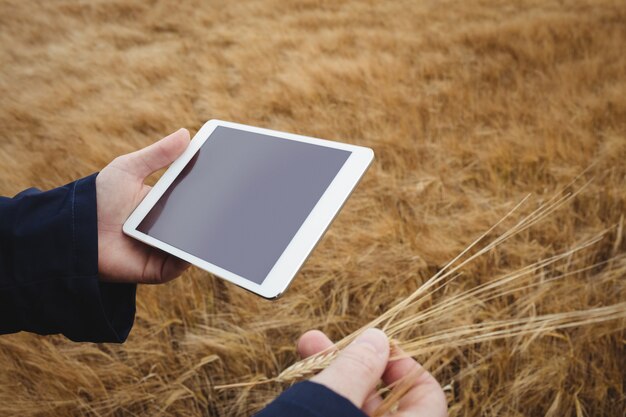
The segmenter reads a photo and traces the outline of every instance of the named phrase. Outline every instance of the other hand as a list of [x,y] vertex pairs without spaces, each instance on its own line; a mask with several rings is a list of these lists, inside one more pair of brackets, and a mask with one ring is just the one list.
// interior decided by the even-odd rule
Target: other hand
[[[376,392],[381,378],[385,385],[390,385],[408,375],[414,375],[411,387],[398,402],[398,409],[388,416],[401,417],[447,417],[447,404],[445,396],[438,382],[414,360],[409,357],[389,361],[390,351],[388,337],[379,329],[368,329],[338,354],[329,367],[313,377],[311,381],[321,384],[349,400],[366,414],[371,417],[383,400]],[[315,330],[305,333],[298,342],[298,353],[304,358],[330,348],[334,345],[324,333]],[[403,352],[394,348],[394,354]]]
[[188,267],[187,263],[158,249],[144,244],[123,234],[122,225],[152,187],[143,183],[150,174],[169,165],[181,155],[190,142],[189,132],[185,129],[181,129],[145,148],[116,158],[99,173],[96,179],[98,229],[98,267],[101,280],[111,282],[144,283],[164,283],[177,277]]

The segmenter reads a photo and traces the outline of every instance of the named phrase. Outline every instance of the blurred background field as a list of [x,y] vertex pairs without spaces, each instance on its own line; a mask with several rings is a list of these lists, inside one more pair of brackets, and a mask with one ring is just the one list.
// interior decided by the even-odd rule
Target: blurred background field
[[[303,331],[318,327],[337,340],[372,319],[416,288],[530,192],[538,202],[552,196],[585,170],[582,181],[593,180],[575,200],[533,228],[464,269],[464,274],[439,296],[446,297],[568,248],[610,227],[603,241],[573,258],[580,265],[613,260],[546,289],[539,286],[487,305],[477,304],[471,315],[444,317],[460,326],[486,320],[597,307],[626,301],[624,218],[626,210],[626,3],[622,1],[342,1],[158,1],[154,0],[68,1],[1,0],[0,9],[0,195],[13,195],[27,187],[52,188],[99,170],[114,157],[146,145],[182,126],[194,133],[208,119],[217,118],[369,146],[377,153],[375,162],[285,296],[276,302],[267,302],[194,268],[168,285],[138,289],[136,325],[125,345],[74,344],[63,338],[18,334],[0,337],[0,415],[39,416],[181,415],[249,416],[285,387],[270,384],[241,390],[215,391],[214,385],[275,375],[296,360],[295,341]],[[445,387],[452,416],[622,416],[625,408],[626,324],[623,320],[433,352],[431,370]],[[516,302],[526,310],[511,312]]]

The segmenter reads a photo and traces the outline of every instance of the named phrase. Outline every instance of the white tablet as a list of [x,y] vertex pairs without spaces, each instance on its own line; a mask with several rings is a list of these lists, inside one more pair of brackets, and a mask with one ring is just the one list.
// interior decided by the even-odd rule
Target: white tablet
[[373,159],[373,151],[368,148],[216,120],[210,120],[199,130],[182,156],[172,164],[124,224],[123,230],[127,235],[172,254],[220,277],[266,298],[276,298],[283,293],[361,178]]

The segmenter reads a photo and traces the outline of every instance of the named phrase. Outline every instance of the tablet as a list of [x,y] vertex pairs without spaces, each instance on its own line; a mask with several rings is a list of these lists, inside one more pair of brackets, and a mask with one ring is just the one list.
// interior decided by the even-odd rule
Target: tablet
[[183,154],[172,164],[126,221],[122,229],[127,235],[167,252],[215,275],[268,299],[276,298],[284,292],[373,160],[373,151],[368,148],[211,119],[201,128]]

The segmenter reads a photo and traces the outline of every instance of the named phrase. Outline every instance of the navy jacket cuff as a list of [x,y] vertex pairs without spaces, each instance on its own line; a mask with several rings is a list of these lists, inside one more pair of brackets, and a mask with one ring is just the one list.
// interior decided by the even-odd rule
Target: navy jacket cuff
[[348,400],[323,385],[308,381],[304,381],[293,386],[284,392],[264,409],[255,417],[283,417],[288,416],[311,417],[366,417],[366,415]]
[[93,328],[98,330],[94,333],[81,331],[73,335],[67,335],[71,339],[77,341],[112,342],[122,343],[126,340],[134,322],[135,308],[136,284],[114,283],[99,282],[98,273],[98,247],[96,181],[97,173],[75,182],[73,205],[73,230],[75,238],[73,248],[75,255],[75,267],[78,275],[88,276],[90,281],[95,281],[95,285],[89,286],[86,298],[93,301],[93,309],[92,318],[101,323]]
[[74,341],[109,342],[124,342],[134,321],[136,285],[132,284],[101,283],[98,276],[98,251],[96,191],[95,174],[64,186],[45,192],[33,189],[26,190],[13,198],[0,198],[0,333],[11,333],[24,330],[40,334],[61,333]]

